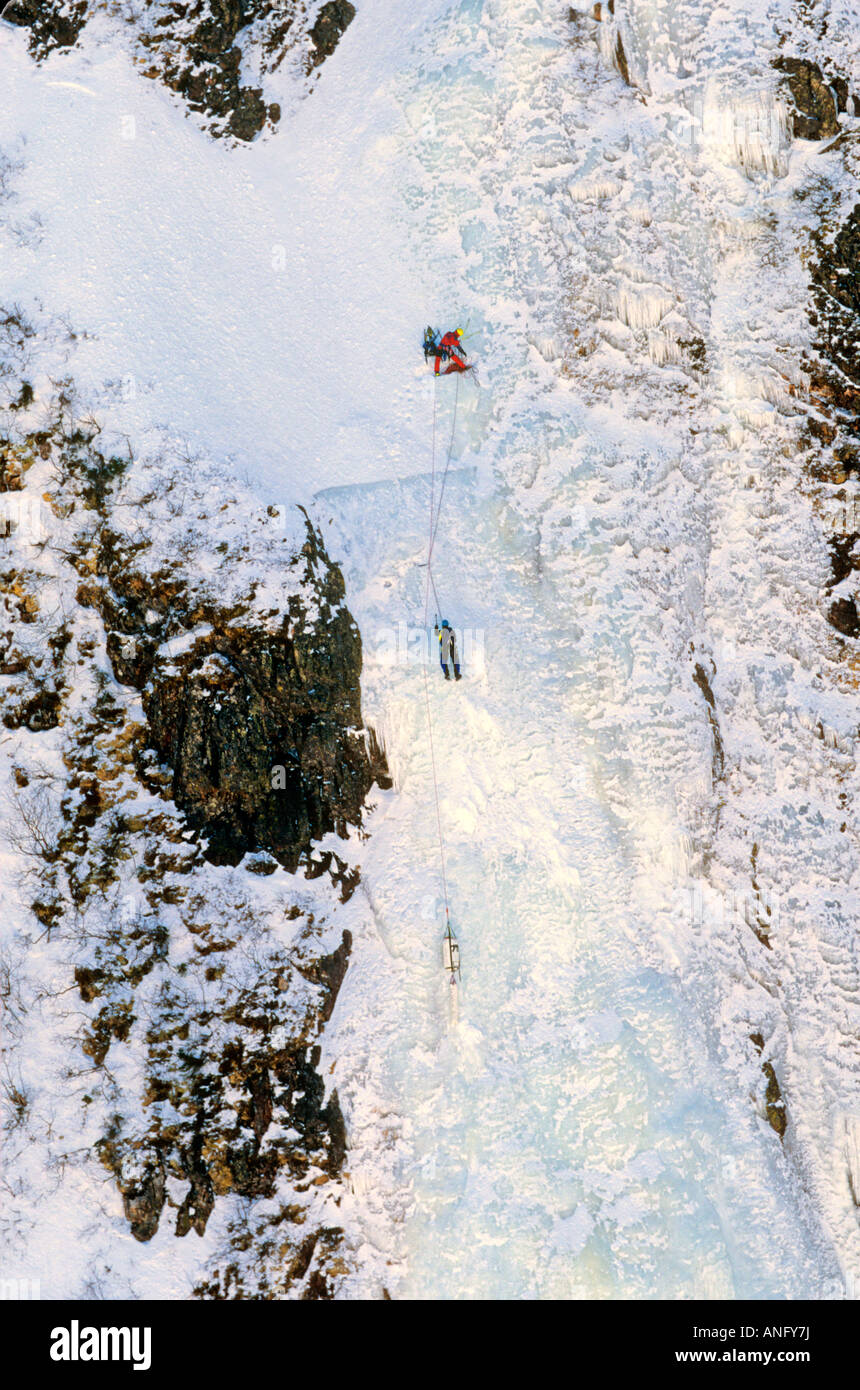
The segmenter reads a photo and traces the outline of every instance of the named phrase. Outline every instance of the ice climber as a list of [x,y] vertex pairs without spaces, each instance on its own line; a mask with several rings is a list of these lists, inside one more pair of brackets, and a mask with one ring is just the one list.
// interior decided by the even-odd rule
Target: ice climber
[[451,680],[449,665],[453,665],[454,672],[456,681],[461,679],[460,665],[457,652],[455,635],[447,619],[443,619],[441,629],[435,624],[435,629],[440,645],[440,664],[446,680]]
[[434,356],[434,375],[440,375],[440,362],[445,361],[449,364],[443,374],[449,374],[453,372],[464,372],[469,370],[461,344],[463,329],[451,330],[439,339],[438,332],[429,327],[425,330],[424,341],[424,351],[425,359]]

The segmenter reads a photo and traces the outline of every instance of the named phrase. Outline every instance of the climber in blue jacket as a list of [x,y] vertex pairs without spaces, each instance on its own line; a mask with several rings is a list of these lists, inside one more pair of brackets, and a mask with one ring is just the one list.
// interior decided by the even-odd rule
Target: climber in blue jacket
[[456,681],[461,679],[460,665],[457,652],[455,634],[447,619],[442,619],[441,630],[437,623],[434,627],[440,646],[440,664],[446,680],[450,680],[449,664],[453,666]]

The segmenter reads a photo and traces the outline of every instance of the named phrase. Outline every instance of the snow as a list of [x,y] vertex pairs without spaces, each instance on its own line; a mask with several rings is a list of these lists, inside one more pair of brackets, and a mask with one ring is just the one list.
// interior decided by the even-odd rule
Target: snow
[[[799,186],[840,171],[793,144],[769,62],[786,5],[618,3],[617,24],[641,92],[625,86],[612,64],[614,25],[573,32],[550,0],[433,0],[395,21],[383,0],[365,0],[310,99],[296,106],[284,74],[284,126],[247,149],[213,144],[161,89],[140,79],[106,19],[91,26],[78,49],[34,70],[20,35],[3,33],[8,102],[0,118],[0,145],[20,161],[8,214],[39,233],[3,239],[6,297],[62,314],[79,334],[65,366],[106,428],[146,452],[169,430],[277,508],[308,502],[343,570],[364,643],[363,712],[386,746],[395,789],[374,795],[359,892],[336,913],[356,945],[322,1052],[347,1118],[349,1184],[338,1211],[353,1257],[345,1297],[502,1298],[840,1297],[859,1273],[857,826],[836,795],[856,783],[854,693],[821,673],[833,653],[817,608],[828,568],[822,527],[798,482],[796,396],[807,333]],[[82,1278],[76,1240],[111,1265],[110,1291],[164,1296],[185,1290],[217,1246],[219,1216],[198,1249],[162,1230],[148,1248],[130,1241],[109,1183],[97,1195],[79,1168],[34,1217],[30,1257],[66,1293]],[[434,407],[438,465],[453,444],[433,573],[463,651],[464,682],[431,686],[451,910],[463,957],[458,1024],[450,1024],[440,954],[442,903],[419,650]],[[455,313],[481,366],[482,385],[428,382],[418,352],[422,327]],[[765,1122],[752,1032],[763,1033],[792,1119],[784,1148]],[[692,676],[698,662],[710,677],[729,769],[715,786],[709,709]],[[771,905],[774,949],[763,947],[748,922]],[[46,1076],[69,1043],[44,1033]],[[699,339],[706,349],[707,379],[680,345]]]

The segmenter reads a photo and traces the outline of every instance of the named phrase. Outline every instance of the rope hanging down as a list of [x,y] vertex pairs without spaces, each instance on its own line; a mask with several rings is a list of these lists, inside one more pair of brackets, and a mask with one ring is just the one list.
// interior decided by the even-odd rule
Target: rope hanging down
[[445,468],[443,474],[438,505],[434,523],[432,517],[433,494],[435,485],[435,425],[436,385],[434,381],[434,422],[433,445],[434,454],[433,469],[433,481],[431,485],[431,530],[428,557],[428,570],[432,561],[432,554],[438,529],[447,478],[452,456],[456,425],[460,379],[459,373],[455,382],[455,397],[451,435],[448,448]]
[[[446,945],[445,963],[451,974],[451,983],[456,984],[455,972],[459,975],[459,952],[454,939],[450,919],[444,839],[442,829],[429,688],[430,659],[423,663],[425,696],[436,821],[439,846],[446,927],[445,941]],[[432,573],[432,559],[446,481],[452,455],[456,425],[459,383],[459,376],[456,385],[452,429],[437,507],[435,496],[435,466],[437,389],[434,381],[431,471],[427,573],[425,586],[424,629],[429,632],[430,593],[431,587],[439,611],[439,599]]]

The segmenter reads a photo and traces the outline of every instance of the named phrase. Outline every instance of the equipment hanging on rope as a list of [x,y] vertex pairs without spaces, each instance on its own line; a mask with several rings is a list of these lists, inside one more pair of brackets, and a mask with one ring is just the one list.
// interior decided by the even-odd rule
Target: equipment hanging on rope
[[448,921],[446,934],[443,940],[443,968],[449,973],[451,985],[456,985],[460,976],[460,957],[459,946],[455,939],[451,928],[450,921]]

